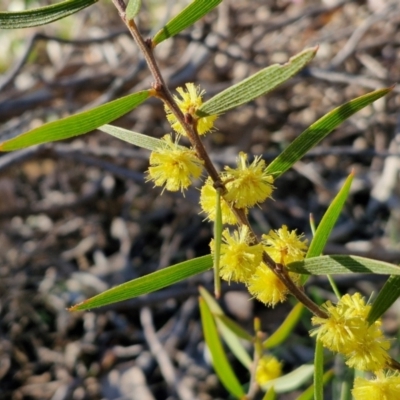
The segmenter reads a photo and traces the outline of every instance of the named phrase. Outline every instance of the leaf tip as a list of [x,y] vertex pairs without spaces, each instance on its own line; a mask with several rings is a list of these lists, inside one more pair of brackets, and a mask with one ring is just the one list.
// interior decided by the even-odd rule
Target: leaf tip
[[87,300],[84,300],[84,301],[74,305],[68,308],[67,307],[67,311],[71,312],[82,311],[84,311],[81,309],[82,305],[83,307],[85,303],[87,303]]

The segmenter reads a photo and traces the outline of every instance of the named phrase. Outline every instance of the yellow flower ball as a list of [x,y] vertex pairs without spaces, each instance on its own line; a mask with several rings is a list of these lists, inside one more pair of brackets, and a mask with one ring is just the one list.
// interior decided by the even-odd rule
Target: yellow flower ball
[[256,157],[253,162],[249,165],[247,161],[247,155],[242,152],[239,155],[237,168],[226,167],[223,176],[223,180],[227,189],[226,200],[230,202],[238,208],[244,208],[251,207],[264,201],[269,197],[270,197],[274,188],[273,184],[274,180],[272,175],[267,174],[265,171],[265,162],[260,157]]
[[[200,200],[200,205],[203,212],[207,215],[207,219],[211,221],[215,221],[216,213],[216,191],[213,186],[213,182],[211,178],[208,178],[204,184],[201,189]],[[234,225],[238,223],[237,219],[234,213],[228,203],[221,197],[221,205],[222,223],[227,224]],[[247,209],[244,209],[245,213],[249,213]]]
[[[255,271],[257,267],[260,263],[262,258],[263,250],[261,245],[251,245],[252,239],[250,236],[249,228],[246,226],[242,226],[231,234],[228,229],[225,229],[222,235],[223,242],[221,243],[220,252],[220,274],[221,278],[227,281],[246,282]],[[215,243],[213,239],[210,244],[212,254],[214,254]]]
[[199,178],[202,172],[203,162],[198,158],[193,150],[181,146],[173,142],[170,135],[166,135],[163,139],[165,145],[152,152],[150,156],[150,166],[147,173],[147,181],[153,181],[156,186],[161,186],[170,191],[175,191],[187,189],[191,184],[193,180]]
[[256,381],[259,385],[263,385],[269,381],[277,378],[282,375],[282,364],[274,356],[270,355],[265,356],[261,357],[256,368],[256,372],[255,377]]
[[[190,114],[192,118],[196,121],[197,131],[199,135],[203,135],[211,131],[217,118],[217,115],[212,115],[199,118],[196,113],[196,112],[203,103],[202,97],[205,91],[196,86],[192,83],[186,83],[186,90],[180,87],[176,89],[180,96],[180,97],[174,95],[173,97],[183,114]],[[166,117],[174,131],[186,137],[186,133],[183,127],[169,108],[165,105]]]

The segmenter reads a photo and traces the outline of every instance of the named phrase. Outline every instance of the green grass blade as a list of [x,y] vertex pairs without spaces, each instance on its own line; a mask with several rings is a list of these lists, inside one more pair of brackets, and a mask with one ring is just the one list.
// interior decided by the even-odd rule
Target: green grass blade
[[0,151],[10,151],[22,149],[30,146],[50,142],[66,139],[84,134],[89,132],[124,115],[139,105],[149,97],[149,91],[141,91],[121,98],[83,112],[55,121],[46,124],[4,142],[0,144]]
[[228,328],[228,326],[224,323],[222,318],[215,318],[216,323],[221,336],[228,347],[232,353],[246,369],[250,371],[252,366],[252,362],[251,358],[239,339],[232,330]]
[[97,128],[102,131],[119,139],[137,146],[143,148],[153,151],[165,145],[165,144],[162,140],[155,138],[136,132],[115,126],[109,125],[104,125]]
[[215,323],[211,312],[207,304],[201,296],[199,299],[202,324],[205,340],[209,350],[210,350],[213,366],[219,378],[226,389],[231,395],[238,399],[244,398],[245,394],[238,379],[235,374],[228,360],[219,337]]
[[367,319],[368,323],[371,324],[383,315],[388,309],[400,296],[400,276],[391,276],[387,281],[379,293],[372,306]]
[[220,114],[230,109],[237,107],[271,91],[278,86],[289,79],[299,71],[315,57],[317,47],[307,49],[289,59],[286,64],[274,64],[258,72],[253,75],[221,92],[203,104],[197,112],[199,117],[210,115]]
[[276,158],[267,166],[266,173],[273,175],[276,177],[280,176],[305,155],[309,150],[315,146],[332,131],[344,121],[357,112],[390,92],[394,88],[384,88],[372,92],[352,100],[336,108],[325,115],[308,128],[298,137]]
[[206,303],[216,322],[219,331],[224,341],[235,356],[242,364],[246,368],[250,370],[252,363],[251,358],[238,338],[241,338],[252,342],[253,338],[237,324],[226,316],[216,301],[206,289],[200,286],[199,290],[202,297]]
[[69,308],[69,311],[79,311],[91,309],[126,300],[140,296],[166,287],[200,273],[204,272],[212,267],[212,259],[210,254],[187,261],[182,262],[173,266],[157,271],[147,275],[122,284],[108,290]]
[[294,328],[297,324],[300,319],[304,309],[304,306],[299,302],[291,311],[288,315],[283,322],[275,332],[263,342],[263,346],[267,349],[271,349],[280,345],[288,338],[293,331]]
[[129,0],[129,1],[126,8],[126,18],[129,20],[133,19],[139,12],[141,7],[141,0]]
[[15,29],[32,27],[47,24],[57,20],[61,19],[77,12],[97,2],[99,0],[66,0],[59,3],[35,9],[16,12],[0,12],[0,29]]
[[268,390],[273,387],[276,393],[284,393],[294,391],[308,381],[312,379],[314,369],[313,365],[304,364],[298,368],[291,372],[279,378],[269,381],[261,386],[263,390]]
[[396,265],[381,261],[366,258],[357,256],[337,255],[331,255],[329,256],[320,256],[293,263],[287,265],[288,270],[302,274],[316,275],[337,274],[362,273],[390,275],[400,275],[400,267]]
[[[314,385],[311,385],[299,396],[295,399],[298,400],[314,400]],[[334,373],[333,370],[328,370],[323,376],[323,385],[325,385],[334,377]]]
[[152,41],[154,46],[160,43],[170,37],[174,36],[180,32],[193,24],[205,15],[222,2],[222,0],[195,0],[191,3],[165,25],[154,37]]
[[240,338],[253,343],[253,337],[239,325],[231,319],[225,315],[223,311],[217,302],[205,288],[201,287],[199,289],[201,295],[206,302],[210,310],[215,317],[219,319],[231,330]]
[[273,387],[269,389],[265,394],[262,400],[275,400],[276,398],[276,394],[274,389]]
[[353,375],[353,379],[349,380],[346,380],[342,382],[340,393],[340,400],[351,400],[353,399],[352,394],[351,392],[354,385],[354,378],[356,374],[357,370],[354,371]]
[[323,400],[323,390],[324,392],[323,375],[324,359],[323,346],[321,342],[317,340],[316,343],[315,353],[314,360],[314,400]]
[[335,197],[325,213],[319,225],[311,242],[307,253],[306,258],[310,258],[315,257],[321,255],[328,240],[332,230],[341,212],[349,193],[352,182],[353,181],[354,173],[351,173],[345,182],[343,186],[339,192]]

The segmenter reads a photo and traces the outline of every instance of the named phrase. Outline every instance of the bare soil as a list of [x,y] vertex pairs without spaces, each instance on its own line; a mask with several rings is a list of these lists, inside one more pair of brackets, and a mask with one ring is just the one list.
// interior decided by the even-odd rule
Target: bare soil
[[[84,313],[69,313],[66,308],[111,287],[187,259],[208,253],[212,229],[199,212],[197,188],[189,190],[184,198],[179,194],[164,192],[144,180],[150,154],[98,131],[75,139],[1,155],[0,160],[0,399],[82,400],[227,399],[228,395],[215,376],[204,343],[197,304],[198,284],[212,290],[212,273],[207,273],[148,296]],[[227,0],[192,28],[159,46],[156,53],[171,88],[193,81],[206,90],[206,99],[271,63],[283,63],[306,47],[319,46],[318,56],[305,70],[273,92],[218,118],[216,131],[206,137],[206,145],[218,167],[234,163],[239,150],[271,160],[313,122],[333,108],[368,92],[400,81],[400,2],[394,1]],[[273,198],[249,214],[256,231],[260,234],[285,224],[310,237],[309,214],[318,222],[351,170],[356,173],[350,196],[325,253],[355,254],[396,263],[400,262],[400,192],[399,188],[400,150],[399,87],[395,86],[392,93],[350,118],[277,182]],[[52,25],[23,31],[28,47],[26,62],[16,61],[0,78],[0,138],[1,142],[39,125],[150,86],[151,78],[138,51],[111,4],[97,4],[75,15],[71,20],[76,26],[76,36],[64,41]],[[290,302],[271,310],[251,300],[243,285],[225,285],[221,304],[227,312],[251,332],[253,317],[259,316],[266,334],[272,333],[293,306]],[[161,103],[153,99],[113,124],[159,138],[170,131]],[[308,338],[309,314],[290,339],[275,352],[284,364],[286,373],[313,359],[313,342]],[[368,297],[382,286],[385,276],[337,276],[341,292],[359,290]],[[159,27],[168,10],[155,2],[145,2],[139,25],[148,37],[153,26]],[[310,280],[307,290],[321,301],[332,296],[325,277]],[[399,309],[393,306],[383,323],[388,334],[397,336]],[[248,372],[231,359],[242,382],[248,382]],[[280,399],[294,399],[299,392],[281,395]]]

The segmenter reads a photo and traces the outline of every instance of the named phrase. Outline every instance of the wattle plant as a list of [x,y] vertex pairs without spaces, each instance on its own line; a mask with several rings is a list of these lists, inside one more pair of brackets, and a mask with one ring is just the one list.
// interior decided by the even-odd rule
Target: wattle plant
[[[206,93],[195,83],[189,82],[172,94],[165,82],[154,52],[159,44],[190,26],[215,8],[222,0],[195,0],[168,22],[153,38],[145,40],[133,20],[140,11],[140,0],[130,0],[127,5],[121,0],[111,0],[144,57],[154,80],[152,87],[71,116],[45,124],[0,144],[0,151],[14,151],[31,146],[74,137],[98,129],[131,144],[151,150],[148,169],[144,179],[165,190],[183,192],[201,180],[199,201],[206,223],[214,223],[214,237],[210,244],[210,254],[183,262],[117,286],[71,307],[71,312],[91,309],[126,300],[158,290],[213,268],[215,284],[215,297],[200,287],[200,308],[205,340],[211,353],[213,365],[222,383],[234,399],[253,399],[261,389],[266,392],[264,399],[273,399],[277,393],[293,389],[314,376],[313,389],[307,389],[301,398],[323,399],[323,386],[333,375],[332,369],[325,371],[323,347],[343,355],[348,367],[371,373],[374,378],[356,377],[352,394],[355,399],[400,399],[400,364],[390,356],[391,341],[382,333],[380,317],[400,296],[400,267],[385,262],[354,256],[341,255],[323,256],[324,248],[348,196],[353,176],[349,176],[318,225],[311,242],[307,243],[303,234],[284,226],[257,236],[247,218],[249,210],[270,199],[283,174],[347,118],[390,92],[392,88],[384,88],[363,95],[335,108],[307,128],[268,165],[260,155],[237,154],[237,166],[225,166],[220,172],[216,169],[202,141],[203,135],[212,135],[220,115],[269,92],[289,79],[312,61],[319,48],[308,48],[290,58],[287,63],[268,66],[255,74],[206,100]],[[254,299],[272,307],[292,296],[297,303],[276,332],[264,341],[259,322],[255,320],[253,333],[247,332],[222,312],[217,300],[221,293],[221,280],[243,283]],[[310,275],[330,275],[352,273],[373,273],[391,275],[373,303],[369,303],[358,293],[341,295],[332,284],[338,301],[317,305],[306,293],[303,286]],[[288,338],[299,320],[304,307],[313,313],[311,336],[316,339],[315,364],[304,365],[286,375],[282,375],[282,364],[270,351]],[[108,124],[139,106],[151,97],[162,101],[171,129],[161,140]],[[23,12],[0,12],[0,28],[15,29],[35,26],[58,20],[93,4],[97,0],[67,0],[51,6]],[[242,385],[228,359],[220,338],[249,372],[249,385]],[[249,355],[243,344],[243,339],[254,347],[253,356]]]

